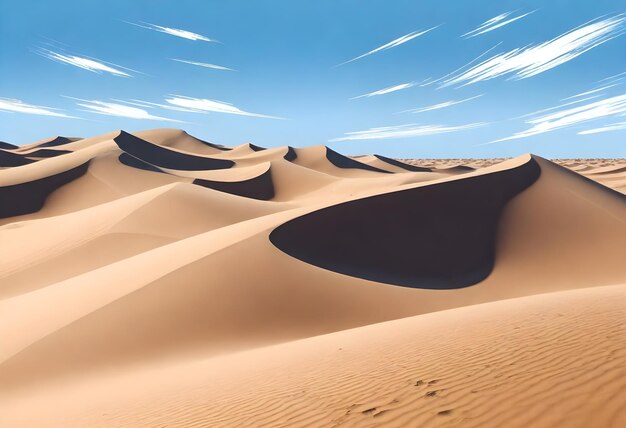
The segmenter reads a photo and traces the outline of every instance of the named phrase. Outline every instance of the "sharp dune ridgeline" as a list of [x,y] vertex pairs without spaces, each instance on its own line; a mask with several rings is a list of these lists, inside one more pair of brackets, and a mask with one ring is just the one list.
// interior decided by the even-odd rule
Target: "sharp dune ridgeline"
[[173,128],[130,133],[119,131],[91,138],[57,137],[22,146],[0,144],[0,427],[167,426],[374,426],[553,427],[626,426],[626,161],[622,159],[549,160],[530,154],[504,160],[398,160],[380,155],[346,156],[326,146],[264,148],[250,143],[230,148],[207,142]]

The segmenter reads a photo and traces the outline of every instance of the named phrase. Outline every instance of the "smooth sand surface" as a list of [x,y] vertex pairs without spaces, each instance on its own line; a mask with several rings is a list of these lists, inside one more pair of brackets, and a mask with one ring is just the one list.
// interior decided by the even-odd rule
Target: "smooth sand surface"
[[626,166],[626,160],[548,160],[529,154],[506,160],[397,160],[378,155],[347,157],[325,146],[263,148],[250,143],[231,148],[212,144],[175,129],[157,129],[130,134],[120,131],[85,139],[54,137],[21,147],[1,146],[0,180],[0,427],[158,426],[624,426],[626,422],[626,295]]
[[472,306],[402,319],[213,358],[191,358],[97,374],[70,382],[53,383],[3,398],[11,411],[3,415],[8,426],[275,426],[374,426],[553,427],[625,426],[626,420],[626,383],[624,335],[626,284],[545,294]]

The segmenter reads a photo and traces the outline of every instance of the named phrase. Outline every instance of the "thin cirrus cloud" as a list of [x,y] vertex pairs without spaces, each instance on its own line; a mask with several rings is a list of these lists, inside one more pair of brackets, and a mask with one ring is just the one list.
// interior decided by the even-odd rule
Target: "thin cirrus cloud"
[[613,124],[591,129],[585,130],[578,132],[578,135],[588,135],[600,133],[616,131],[621,130],[626,130],[626,122],[619,122]]
[[420,113],[430,111],[437,110],[449,107],[469,101],[476,99],[482,96],[482,94],[460,100],[453,100],[444,102],[429,106],[418,108],[405,110],[398,113]]
[[242,110],[230,103],[214,100],[175,95],[170,95],[164,100],[166,104],[156,103],[138,100],[131,100],[130,104],[145,107],[157,107],[170,110],[194,113],[220,113],[271,119],[284,119],[284,118],[262,114],[254,113]]
[[619,84],[613,84],[605,86],[599,88],[580,93],[566,98],[563,98],[562,101],[564,101],[583,97],[600,92],[601,92],[607,89],[617,86]]
[[336,65],[335,67],[339,66],[361,59],[365,57],[373,54],[379,52],[396,47],[405,43],[415,38],[423,35],[435,29],[440,26],[436,26],[425,30],[419,31],[415,31],[400,37],[374,49],[370,51],[351,59]]
[[133,76],[126,71],[137,71],[104,61],[93,58],[65,54],[42,48],[34,50],[37,54],[53,61],[77,67],[94,73],[101,74],[105,73],[121,77],[131,77]]
[[536,10],[530,12],[507,19],[511,15],[515,12],[513,11],[504,13],[488,20],[483,23],[478,27],[466,33],[461,36],[463,38],[469,38],[473,37],[489,32],[507,25],[512,23],[529,15],[535,12]]
[[348,99],[352,100],[362,98],[375,96],[382,95],[398,91],[409,88],[415,86],[415,82],[406,83],[397,85],[385,88],[372,92],[357,96]]
[[623,34],[626,14],[620,14],[604,19],[597,19],[567,32],[549,41],[533,46],[525,48],[518,48],[508,52],[496,55],[471,68],[444,81],[440,87],[455,85],[464,86],[506,75],[510,75],[516,79],[523,79],[534,76],[567,62],[590,50],[607,42]]
[[88,100],[71,97],[65,97],[79,102],[75,103],[86,110],[82,111],[103,115],[121,117],[142,120],[154,120],[172,122],[181,122],[181,121],[153,115],[143,109],[124,104],[130,104],[124,101],[112,100],[117,102],[109,102],[94,100]]
[[185,109],[191,112],[201,113],[210,112],[221,113],[272,119],[282,119],[284,118],[249,112],[242,110],[230,103],[214,100],[205,99],[182,96],[172,95],[170,97],[165,99],[165,102],[175,107]]
[[237,71],[234,69],[218,65],[207,63],[192,61],[172,58],[173,61],[179,62],[202,67],[207,68],[219,70],[233,71]]
[[626,112],[626,94],[624,94],[597,101],[561,110],[545,115],[536,116],[526,120],[527,124],[531,125],[530,128],[507,137],[490,142],[489,144],[510,140],[525,138],[590,121],[598,119],[617,115]]
[[345,136],[329,140],[329,142],[336,142],[356,140],[367,140],[390,139],[424,136],[461,131],[475,128],[486,125],[486,123],[472,123],[468,124],[455,126],[436,125],[428,125],[408,124],[395,126],[371,128],[364,131],[346,132]]
[[196,41],[215,42],[219,43],[218,41],[197,33],[195,33],[185,30],[167,27],[159,26],[159,25],[141,22],[142,23],[136,23],[125,21],[128,24],[147,29],[171,35],[176,37],[183,38],[189,40]]
[[0,98],[0,111],[15,113],[19,113],[35,115],[47,116],[76,119],[77,117],[68,115],[54,108],[29,104],[17,99],[4,98]]

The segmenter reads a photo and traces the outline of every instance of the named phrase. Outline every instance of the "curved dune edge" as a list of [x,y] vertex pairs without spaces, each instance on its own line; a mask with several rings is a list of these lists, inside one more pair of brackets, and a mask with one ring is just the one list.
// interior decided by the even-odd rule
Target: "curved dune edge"
[[374,157],[383,162],[403,169],[408,171],[415,172],[429,172],[433,169],[423,167],[419,167],[414,165],[412,165],[386,157],[381,155],[375,154]]
[[377,154],[371,155],[353,156],[353,158],[359,162],[373,166],[377,168],[396,173],[401,172],[431,172],[430,168],[416,166]]
[[339,153],[327,147],[326,148],[326,158],[334,165],[339,168],[348,169],[361,169],[374,172],[384,173],[388,173],[390,172],[358,161],[350,158]]
[[225,151],[229,151],[230,148],[202,140],[191,135],[182,129],[168,128],[157,128],[157,129],[135,132],[132,134],[151,143],[191,153],[205,156],[219,154]]
[[19,392],[3,391],[3,420],[10,426],[60,427],[65,426],[195,426],[368,426],[372,424],[394,427],[414,426],[513,427],[593,426],[620,427],[626,423],[626,379],[622,371],[626,361],[622,303],[626,298],[626,284],[530,296],[406,318],[264,348],[209,359],[175,360],[155,366],[104,372],[96,376]]
[[453,289],[473,285],[487,277],[493,268],[495,255],[495,240],[499,217],[507,202],[536,181],[541,170],[533,158],[529,158],[526,162],[513,168],[399,191],[395,191],[334,205],[294,219],[276,228],[269,236],[275,246],[291,256],[310,264],[344,274],[374,281],[408,287],[434,289]]
[[31,158],[39,158],[43,159],[62,155],[67,154],[72,152],[68,150],[56,149],[41,149],[37,148],[36,150],[25,152],[20,152],[23,156]]
[[244,197],[253,199],[266,201],[272,199],[275,195],[271,166],[268,164],[266,170],[259,175],[251,178],[240,181],[222,181],[203,179],[199,178],[192,180],[194,184],[222,192]]
[[151,143],[126,132],[121,131],[119,135],[113,139],[120,148],[127,153],[148,163],[158,167],[181,170],[191,170],[218,169],[229,168],[233,166],[234,162],[226,160],[218,159],[185,153]]
[[18,153],[16,153],[0,148],[0,168],[7,167],[13,167],[20,166],[35,162],[35,159],[30,159]]
[[0,186],[0,201],[8,202],[0,204],[0,219],[37,212],[42,208],[49,195],[60,187],[76,179],[84,174],[87,170],[90,161],[60,173],[39,179],[18,184],[5,186]]
[[160,173],[164,170],[155,166],[145,162],[140,159],[133,156],[125,152],[124,152],[119,155],[118,159],[121,163],[127,166],[152,172],[156,172]]
[[18,148],[20,147],[13,144],[1,141],[0,142],[0,149],[7,150],[13,150]]

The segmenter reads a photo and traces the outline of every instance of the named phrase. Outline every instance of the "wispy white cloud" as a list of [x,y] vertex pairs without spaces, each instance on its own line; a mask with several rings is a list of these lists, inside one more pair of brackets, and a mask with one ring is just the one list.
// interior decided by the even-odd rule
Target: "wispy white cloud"
[[525,48],[518,48],[508,52],[497,55],[463,72],[444,81],[442,87],[453,85],[467,85],[505,75],[512,74],[511,78],[520,79],[531,77],[563,64],[596,47],[623,34],[626,14],[619,14],[605,19],[597,19],[541,44]]
[[415,85],[415,82],[410,82],[408,83],[400,84],[382,89],[369,93],[357,96],[350,98],[350,100],[373,96],[382,95],[398,91],[409,88]]
[[142,23],[136,23],[125,21],[124,22],[132,25],[151,30],[194,41],[218,42],[217,40],[209,38],[203,35],[195,33],[185,30],[161,26],[153,24],[141,22]]
[[331,142],[336,142],[354,140],[363,140],[386,139],[403,138],[423,136],[461,131],[475,128],[486,125],[486,123],[473,123],[469,124],[455,126],[435,125],[428,125],[408,124],[395,126],[371,128],[364,131],[346,132],[345,136],[329,140]]
[[523,131],[515,133],[510,136],[487,143],[488,144],[504,141],[529,137],[597,119],[617,115],[626,112],[626,94],[624,94],[585,104],[554,112],[546,115],[542,115],[534,117],[525,121],[531,127]]
[[67,64],[81,68],[85,70],[99,74],[106,73],[121,77],[131,77],[133,76],[125,71],[136,71],[115,64],[93,58],[65,54],[56,52],[43,48],[39,48],[34,51],[40,55],[56,62]]
[[104,115],[143,120],[153,120],[173,122],[182,122],[172,119],[153,115],[141,108],[129,106],[127,102],[119,100],[113,100],[114,102],[109,102],[94,100],[87,100],[71,97],[65,97],[78,101],[77,105],[87,109],[82,111]]
[[577,98],[571,101],[547,108],[546,108],[529,113],[519,116],[512,118],[513,119],[521,119],[529,117],[536,117],[543,113],[550,111],[558,110],[570,105],[580,104],[587,101],[600,97],[600,95],[593,95],[582,98]]
[[591,129],[585,130],[578,132],[579,135],[587,135],[608,132],[622,130],[626,130],[626,122],[619,122],[613,124]]
[[624,80],[626,80],[626,72],[622,72],[617,74],[609,76],[598,81],[598,83],[606,82],[602,84],[611,84],[616,83],[614,84],[619,84]]
[[618,86],[616,85],[618,84],[612,84],[610,85],[604,86],[599,88],[583,92],[566,98],[563,98],[562,101],[563,101],[584,97],[596,93],[601,92],[612,87]]
[[536,10],[530,12],[507,19],[511,15],[514,13],[513,11],[504,13],[488,20],[481,24],[479,27],[464,34],[460,37],[469,38],[477,36],[497,29],[514,22],[527,16],[536,11]]
[[189,64],[206,68],[214,69],[219,70],[236,71],[236,70],[222,66],[208,63],[198,62],[185,60],[177,59],[172,58],[173,61]]
[[284,119],[284,118],[255,113],[242,110],[230,103],[214,100],[205,99],[176,95],[171,95],[164,101],[168,104],[160,104],[144,102],[133,100],[134,102],[146,105],[159,107],[172,110],[183,111],[195,113],[208,113],[212,112],[264,118],[275,119]]
[[0,98],[0,111],[20,113],[27,114],[58,117],[63,118],[70,118],[77,119],[77,117],[71,116],[61,112],[59,109],[35,105],[28,104],[20,100],[5,98]]
[[338,66],[346,64],[357,60],[373,54],[379,52],[396,47],[405,43],[415,38],[423,35],[435,29],[440,26],[436,26],[425,30],[419,31],[415,31],[400,37],[370,51],[349,60],[341,63],[336,66]]
[[405,110],[398,113],[419,113],[424,112],[441,109],[445,108],[459,104],[478,98],[482,96],[482,94],[476,96],[456,101],[457,100],[453,100],[444,102],[429,106],[413,109]]
[[[419,86],[427,86],[442,82],[443,81],[450,76],[454,75],[466,69],[473,64],[503,43],[501,42],[497,43],[497,44],[486,50],[476,57],[467,63],[462,66],[443,76],[439,78],[435,79],[428,79]],[[442,87],[441,85],[438,89]]]

